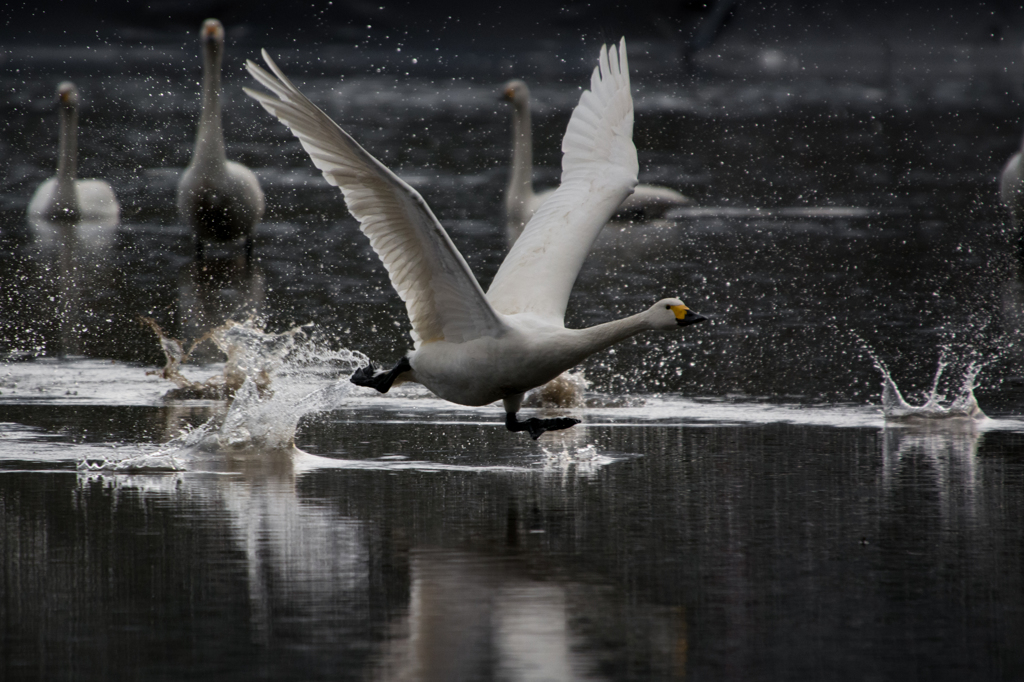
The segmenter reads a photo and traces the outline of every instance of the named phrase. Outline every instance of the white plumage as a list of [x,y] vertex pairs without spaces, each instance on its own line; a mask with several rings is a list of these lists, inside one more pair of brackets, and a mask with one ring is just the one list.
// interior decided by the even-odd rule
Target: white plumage
[[30,199],[27,215],[32,222],[73,223],[85,222],[117,225],[120,207],[112,188],[106,181],[95,179],[77,179],[77,138],[79,93],[72,82],[63,82],[57,88],[60,123],[57,174],[42,183]]
[[[513,142],[512,157],[512,167],[505,196],[506,224],[506,239],[510,245],[518,239],[524,227],[540,207],[554,194],[555,190],[551,189],[536,193],[533,188],[532,175],[532,127],[529,89],[525,82],[513,79],[504,86],[503,99],[511,103],[513,108],[512,125]],[[642,212],[648,215],[661,214],[670,207],[692,203],[688,197],[671,188],[654,185],[639,184],[617,209],[624,213]],[[630,127],[632,124],[632,104],[630,99]],[[565,169],[563,161],[563,183]]]
[[585,258],[600,230],[636,184],[637,161],[632,139],[633,113],[624,41],[617,48],[601,49],[599,65],[570,120],[563,144],[563,183],[533,219],[505,259],[486,296],[465,261],[419,193],[381,164],[297,90],[266,53],[262,53],[273,75],[250,61],[247,70],[273,94],[245,90],[290,128],[330,184],[340,187],[350,210],[384,264],[410,318],[415,349],[390,373],[373,372],[372,366],[356,372],[353,382],[386,392],[394,382],[416,381],[446,400],[466,405],[483,405],[503,399],[509,430],[528,430],[535,438],[545,431],[577,424],[577,419],[515,420],[525,391],[545,383],[597,351],[643,330],[669,330],[703,319],[676,299],[664,299],[639,315],[581,330],[565,329],[564,315],[570,291]]
[[179,180],[177,202],[179,216],[194,232],[197,258],[203,258],[205,241],[226,242],[246,237],[246,259],[251,258],[252,232],[265,211],[265,199],[258,181],[253,172],[241,164],[227,159],[222,126],[221,93],[221,65],[224,48],[224,29],[217,19],[207,19],[200,30],[204,72],[202,107],[192,159]]

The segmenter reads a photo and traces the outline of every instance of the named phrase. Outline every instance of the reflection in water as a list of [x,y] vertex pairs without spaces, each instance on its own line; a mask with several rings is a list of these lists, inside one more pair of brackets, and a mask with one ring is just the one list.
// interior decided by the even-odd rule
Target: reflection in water
[[178,506],[200,507],[230,534],[233,545],[243,559],[250,608],[249,627],[253,642],[266,644],[283,634],[274,629],[301,628],[321,645],[342,634],[344,607],[361,601],[368,588],[369,562],[364,523],[341,515],[327,504],[298,496],[291,451],[259,452],[248,451],[208,461],[220,472],[206,475],[120,475],[85,473],[79,475],[79,488],[85,488],[97,482],[112,489],[117,494],[130,490],[152,500],[168,499]]
[[[491,556],[467,552],[424,548],[411,551],[409,605],[405,613],[391,623],[389,637],[378,654],[372,679],[382,682],[473,680],[499,679],[518,682],[615,679],[615,665],[610,665],[611,651],[622,637],[642,639],[660,679],[682,679],[686,673],[687,632],[684,609],[661,609],[640,603],[625,609],[616,600],[621,596],[594,586],[547,575],[515,555]],[[603,631],[600,622],[622,619],[632,628],[628,633]]]
[[[5,440],[5,470],[0,477],[0,574],[5,592],[3,676],[25,678],[24,661],[54,661],[55,669],[80,672],[104,666],[147,679],[222,679],[227,668],[239,679],[602,679],[759,678],[769,669],[773,679],[906,679],[927,660],[951,670],[932,679],[962,679],[965,665],[994,680],[1002,669],[1019,670],[1020,594],[1021,435],[990,426],[983,440],[970,431],[889,425],[888,429],[790,424],[587,425],[597,452],[643,452],[604,467],[594,477],[548,475],[536,445],[473,421],[430,423],[366,409],[350,421],[342,408],[313,445],[333,444],[342,459],[313,458],[293,451],[240,449],[197,453],[188,471],[162,475],[25,471],[24,459],[69,424],[68,438],[95,438],[92,429],[125,408],[58,406],[29,412],[1,403],[3,420],[18,421],[20,414],[48,415],[35,432]],[[100,450],[99,443],[59,443],[65,457]],[[99,440],[110,443],[140,430],[127,422]],[[151,409],[135,414],[159,430],[162,418]],[[397,448],[424,461],[394,460]],[[467,443],[468,450],[453,457],[451,443]]]
[[[147,507],[155,504],[192,512],[191,517],[228,534],[237,570],[245,576],[248,607],[247,637],[254,645],[277,648],[294,640],[317,651],[340,645],[360,649],[371,642],[374,591],[396,577],[380,573],[405,554],[409,567],[398,571],[406,584],[395,592],[407,596],[387,607],[388,617],[370,667],[372,679],[437,681],[480,679],[527,680],[611,679],[603,667],[620,654],[605,649],[609,640],[620,646],[627,633],[606,630],[608,617],[632,623],[652,658],[650,664],[680,679],[685,673],[687,640],[684,611],[635,604],[624,608],[616,591],[556,576],[525,549],[543,528],[528,519],[520,521],[516,503],[510,503],[503,543],[489,552],[440,549],[402,549],[405,528],[417,519],[374,520],[341,512],[339,500],[308,494],[326,484],[333,472],[306,468],[297,475],[294,463],[303,456],[295,450],[261,451],[247,450],[207,457],[208,472],[161,475],[128,475],[88,472],[78,474],[78,493],[83,499],[98,486],[113,493],[115,506],[131,507],[137,495]],[[381,532],[392,537],[389,555],[380,557]]]
[[107,276],[110,262],[109,252],[115,237],[118,223],[116,219],[103,222],[56,222],[30,216],[29,221],[43,264],[43,271],[48,273],[50,281],[57,293],[55,316],[59,320],[58,357],[78,355],[83,353],[82,336],[89,331],[87,322],[89,311],[83,308],[83,300],[91,300],[96,292],[103,292],[108,286]]
[[[249,265],[242,255],[230,258],[220,257],[208,257],[204,260],[191,262],[181,269],[178,284],[178,313],[181,339],[189,345],[200,340],[212,330],[230,319],[241,320],[260,316],[265,300],[265,279],[261,268],[256,264]],[[210,361],[223,359],[223,353],[212,343],[199,343],[190,353],[191,358],[198,362]]]
[[[481,679],[499,679],[512,681],[580,679],[586,670],[586,659],[577,652],[583,648],[583,633],[573,632],[567,586],[557,581],[533,579],[517,563],[468,553],[417,550],[410,557],[410,601],[407,614],[392,625],[392,636],[383,648],[374,679],[389,682],[421,680],[427,682]],[[587,679],[607,679],[599,675],[586,675]]]
[[887,425],[883,432],[883,462],[882,473],[883,487],[887,495],[892,496],[903,484],[926,490],[932,490],[937,494],[941,517],[946,521],[955,516],[958,509],[962,508],[972,520],[975,515],[976,467],[977,452],[982,435],[973,421],[946,421],[895,426]]

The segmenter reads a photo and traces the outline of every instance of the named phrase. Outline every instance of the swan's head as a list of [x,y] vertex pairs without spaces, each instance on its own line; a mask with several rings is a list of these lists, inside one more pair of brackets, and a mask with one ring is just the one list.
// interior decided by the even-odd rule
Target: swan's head
[[501,100],[512,103],[515,107],[520,108],[529,104],[529,89],[525,82],[518,80],[511,80],[504,85],[502,92]]
[[687,307],[681,300],[674,298],[667,298],[659,301],[648,311],[655,328],[668,331],[683,326],[704,321],[708,319]]
[[211,18],[203,22],[200,32],[200,40],[204,47],[218,50],[223,46],[225,35],[223,26],[219,20]]
[[58,100],[61,106],[72,108],[78,107],[79,99],[79,95],[76,87],[71,81],[65,81],[60,83],[57,89]]

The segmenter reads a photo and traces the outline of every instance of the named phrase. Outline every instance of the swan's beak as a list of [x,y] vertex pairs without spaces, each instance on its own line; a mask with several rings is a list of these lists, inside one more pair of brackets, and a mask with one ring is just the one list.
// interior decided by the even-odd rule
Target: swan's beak
[[709,319],[691,310],[686,305],[679,305],[670,307],[675,316],[677,321],[677,326],[683,326],[704,321]]
[[505,102],[509,102],[513,101],[514,97],[514,92],[513,88],[508,88],[503,91],[500,97],[499,95],[498,101]]
[[684,318],[677,318],[677,326],[684,326],[695,323],[706,321],[708,318],[693,311],[689,311]]
[[201,35],[204,40],[222,41],[224,37],[224,30],[221,22],[215,19],[207,19],[203,24],[201,32]]
[[69,81],[65,81],[59,84],[57,92],[59,101],[63,104],[77,104],[77,90],[74,85],[74,84]]

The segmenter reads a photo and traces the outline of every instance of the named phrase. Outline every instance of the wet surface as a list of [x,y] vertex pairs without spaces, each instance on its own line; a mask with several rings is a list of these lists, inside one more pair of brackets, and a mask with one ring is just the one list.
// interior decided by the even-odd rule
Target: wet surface
[[[241,50],[229,50],[225,80],[228,153],[256,170],[269,202],[251,270],[226,246],[200,267],[172,207],[177,174],[188,160],[198,102],[198,66],[191,46],[64,52],[18,48],[5,53],[0,218],[0,522],[3,679],[463,679],[1015,679],[1023,675],[1024,426],[1014,238],[996,199],[996,174],[1020,140],[1020,51],[1009,46],[925,52],[897,49],[892,71],[868,45],[852,70],[848,53],[726,51],[698,81],[678,81],[654,45],[630,45],[642,180],[678,187],[698,203],[655,222],[608,226],[581,274],[569,306],[569,326],[589,325],[645,308],[661,296],[676,295],[713,320],[670,337],[640,336],[586,362],[587,406],[566,411],[584,424],[534,441],[505,432],[501,407],[459,408],[407,387],[382,397],[347,384],[356,350],[386,365],[408,349],[405,311],[336,191],[325,184],[286,130],[242,96]],[[467,58],[445,77],[420,69],[405,77],[399,58],[328,48],[281,51],[281,66],[364,145],[421,191],[485,284],[503,258],[501,195],[506,179],[509,115],[493,99],[507,76],[533,75],[537,184],[557,181],[558,141],[586,76],[582,58],[522,74]],[[270,392],[246,392],[228,414],[223,400],[171,400],[159,339],[142,315],[185,342],[254,312],[273,333],[312,321],[303,356],[272,366]],[[44,233],[23,220],[29,195],[52,171],[56,138],[53,87],[70,76],[82,92],[80,175],[110,179],[123,206],[120,226],[68,235]],[[936,391],[952,401],[972,364],[982,366],[973,395],[990,420],[934,419],[887,423],[881,414],[882,377],[868,350],[885,366],[909,403],[924,404],[940,359],[949,364]],[[208,340],[181,370],[196,383],[224,373],[224,355]]]

